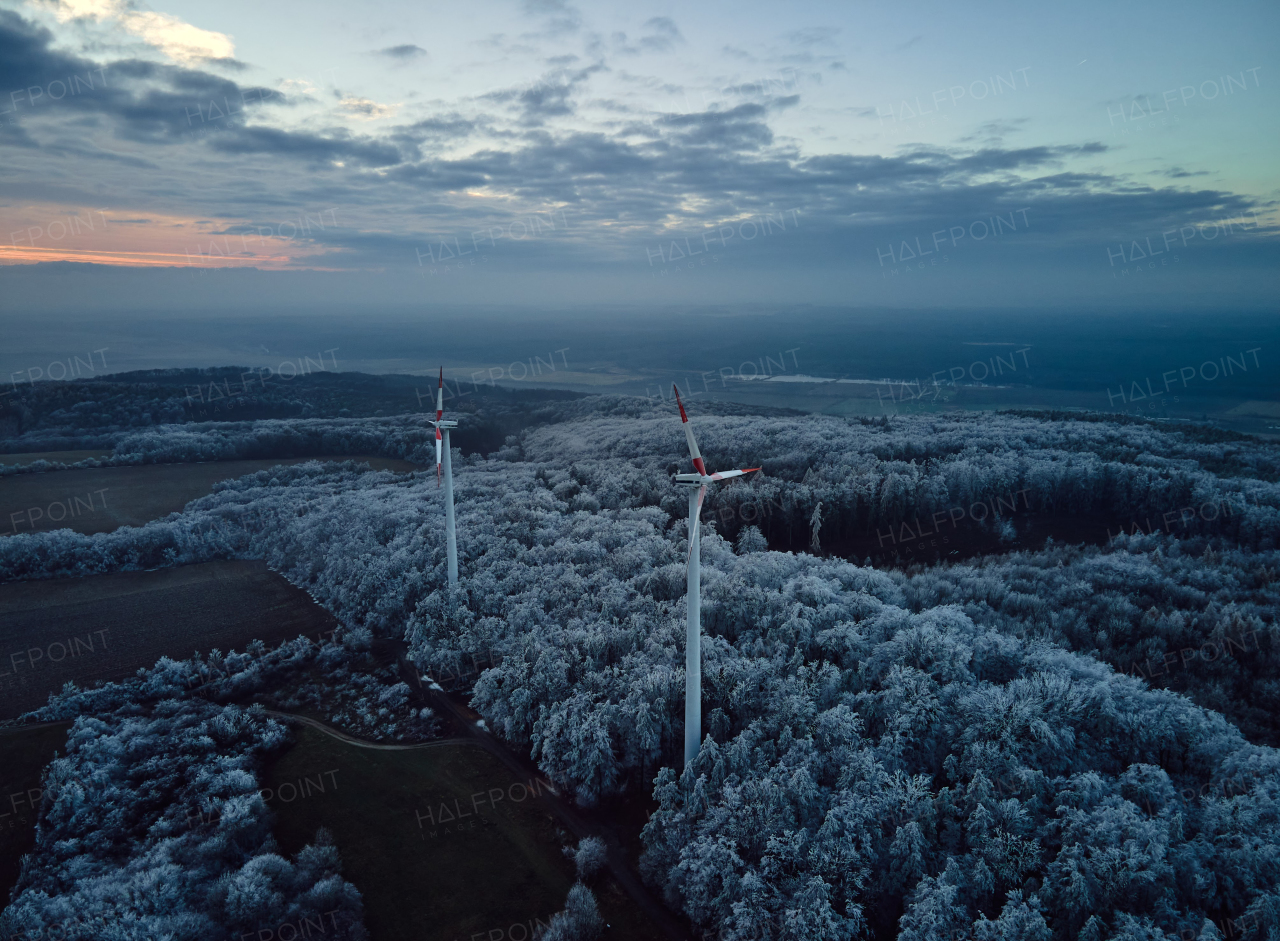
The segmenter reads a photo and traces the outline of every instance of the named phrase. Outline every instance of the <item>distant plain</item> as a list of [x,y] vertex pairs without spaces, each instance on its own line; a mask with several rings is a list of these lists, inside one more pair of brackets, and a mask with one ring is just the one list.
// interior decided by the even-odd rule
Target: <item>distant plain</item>
[[[461,392],[493,384],[517,388],[535,386],[662,397],[678,382],[684,394],[835,414],[890,415],[913,410],[1028,408],[1107,411],[1165,419],[1207,421],[1238,431],[1268,435],[1280,434],[1280,321],[1272,313],[1227,309],[1211,314],[1174,311],[1042,309],[960,310],[748,305],[649,308],[619,306],[522,311],[478,306],[365,312],[355,319],[345,310],[283,311],[272,321],[215,311],[164,318],[122,316],[107,324],[72,314],[50,315],[47,323],[12,325],[0,375],[25,374],[106,347],[98,374],[153,368],[233,365],[284,372],[311,357],[333,371],[421,376],[421,401],[406,387],[403,411],[429,411],[432,380],[440,366]],[[857,383],[781,383],[751,378],[781,373]],[[54,345],[48,323],[61,325]]]
[[337,626],[334,617],[302,591],[258,561],[226,560],[147,572],[119,572],[82,578],[48,579],[0,584],[0,720],[40,707],[68,680],[85,687],[100,681],[125,679],[140,668],[151,667],[162,655],[182,660],[197,652],[243,650],[250,641],[259,638],[271,646],[304,634],[320,640]]
[[[318,458],[284,458],[172,464],[158,464],[57,470],[0,477],[0,536],[63,529],[89,534],[113,531],[121,526],[139,526],[183,509],[190,501],[210,493],[215,483],[283,465],[294,465]],[[353,460],[367,463],[375,470],[411,472],[420,468],[406,461],[369,455],[323,458],[319,460]],[[70,460],[79,452],[48,452],[47,461]],[[0,461],[8,462],[10,455],[0,455]]]

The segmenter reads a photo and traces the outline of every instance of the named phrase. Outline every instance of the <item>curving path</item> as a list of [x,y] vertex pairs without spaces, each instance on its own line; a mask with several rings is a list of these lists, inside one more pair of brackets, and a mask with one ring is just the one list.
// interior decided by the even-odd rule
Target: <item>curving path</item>
[[345,743],[358,747],[376,750],[395,751],[415,750],[454,745],[477,745],[473,739],[464,737],[444,738],[418,743],[380,743],[356,737],[315,719],[293,713],[265,708],[264,713],[272,717],[298,723],[317,730]]
[[[465,735],[413,744],[379,743],[356,737],[310,717],[278,710],[264,709],[266,714],[275,718],[308,726],[352,746],[376,750],[399,751],[455,746],[480,747],[495,757],[517,777],[537,779],[540,783],[538,800],[579,840],[586,836],[599,836],[606,844],[609,870],[620,886],[657,928],[672,941],[689,941],[692,933],[673,914],[656,900],[629,864],[621,840],[612,826],[598,816],[584,812],[562,796],[528,758],[521,758],[480,723],[480,715],[455,701],[442,690],[425,685],[414,666],[400,652],[398,659],[401,674],[422,699],[438,712],[446,713],[454,718]],[[64,720],[0,727],[0,733],[71,723]]]
[[608,868],[619,885],[660,931],[673,941],[689,941],[692,935],[688,927],[655,899],[628,862],[622,841],[612,826],[599,816],[585,813],[564,797],[549,783],[530,759],[516,754],[482,724],[480,716],[468,707],[460,704],[438,687],[433,688],[424,684],[416,668],[405,657],[402,646],[398,646],[398,660],[402,677],[434,710],[452,715],[467,736],[463,740],[480,746],[502,762],[515,776],[535,778],[546,784],[546,791],[538,798],[575,837],[598,836],[606,844]]
[[459,704],[442,691],[425,686],[412,664],[400,654],[399,661],[402,676],[436,711],[450,714],[467,734],[463,736],[410,744],[389,744],[373,742],[353,736],[312,718],[277,710],[265,709],[267,715],[308,726],[353,746],[378,750],[400,751],[459,745],[479,747],[495,757],[517,777],[538,779],[541,794],[537,797],[557,819],[579,839],[589,835],[601,837],[606,845],[609,870],[623,890],[663,933],[673,941],[688,941],[690,933],[666,908],[659,904],[629,865],[621,841],[614,830],[604,821],[590,818],[562,796],[529,760],[519,758],[505,744],[479,723],[479,716],[467,707]]

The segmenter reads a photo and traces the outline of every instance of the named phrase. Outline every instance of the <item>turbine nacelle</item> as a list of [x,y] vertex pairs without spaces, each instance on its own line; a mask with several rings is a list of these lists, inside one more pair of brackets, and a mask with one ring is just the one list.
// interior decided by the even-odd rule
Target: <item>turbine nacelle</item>
[[697,483],[703,485],[761,470],[758,468],[739,469],[722,472],[708,473],[686,412],[679,396],[678,388],[673,383],[673,388],[693,466],[697,474],[678,474],[674,477],[678,482],[689,484]]
[[443,438],[441,429],[449,429],[457,427],[457,421],[443,420],[443,371],[441,366],[440,371],[437,402],[436,419],[432,423],[435,428],[435,441],[437,464],[437,474],[438,488],[441,484],[442,452]]
[[687,415],[679,396],[678,388],[673,384],[674,391],[691,457],[696,473],[677,474],[674,479],[682,485],[698,488],[695,502],[691,507],[691,521],[689,535],[689,550],[690,558],[699,533],[701,512],[707,486],[716,482],[761,470],[757,468],[736,469],[724,472],[708,473]]

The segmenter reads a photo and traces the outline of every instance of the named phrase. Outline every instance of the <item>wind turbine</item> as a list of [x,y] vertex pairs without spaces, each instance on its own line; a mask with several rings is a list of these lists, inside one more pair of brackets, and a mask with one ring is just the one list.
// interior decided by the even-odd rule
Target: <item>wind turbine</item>
[[451,453],[449,439],[449,430],[457,426],[457,421],[443,420],[443,371],[441,366],[437,403],[436,418],[434,422],[438,486],[443,482],[446,520],[447,559],[448,585],[456,585],[458,577],[455,518],[453,496],[453,485],[451,469]]
[[761,468],[751,468],[708,474],[686,413],[678,393],[678,388],[672,383],[695,472],[690,474],[676,474],[675,481],[689,490],[689,545],[687,569],[686,678],[684,754],[686,767],[697,757],[701,741],[700,582],[700,516],[707,488],[710,483],[748,474]]

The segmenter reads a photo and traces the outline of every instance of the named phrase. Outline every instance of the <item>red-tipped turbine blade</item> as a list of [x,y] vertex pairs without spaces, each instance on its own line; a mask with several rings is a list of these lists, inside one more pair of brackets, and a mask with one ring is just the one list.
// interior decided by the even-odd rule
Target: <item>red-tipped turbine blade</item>
[[678,388],[673,382],[673,387],[693,465],[699,474],[706,475],[705,465],[699,449],[686,413],[679,396]]
[[438,487],[441,486],[442,447],[442,435],[440,430],[437,426],[435,434],[435,445],[437,461],[437,467]]
[[440,368],[440,373],[437,404],[437,416],[436,420],[439,421],[442,419],[443,409],[443,371],[441,366]]
[[691,559],[692,551],[700,532],[700,519],[703,503],[707,488],[704,484],[699,490],[697,498],[696,507],[693,524],[691,528],[688,554],[687,561]]
[[760,468],[749,468],[747,469],[740,469],[717,473],[709,475],[711,480],[721,480],[736,477],[760,470]]

